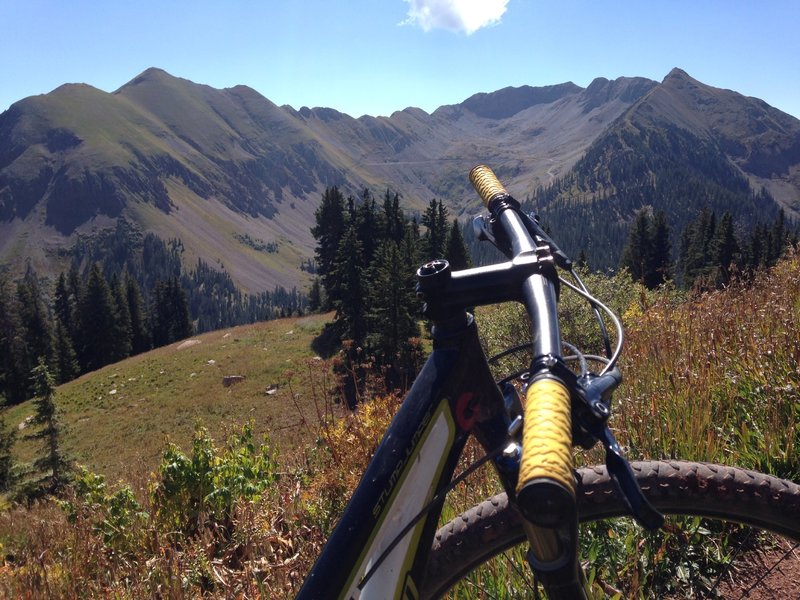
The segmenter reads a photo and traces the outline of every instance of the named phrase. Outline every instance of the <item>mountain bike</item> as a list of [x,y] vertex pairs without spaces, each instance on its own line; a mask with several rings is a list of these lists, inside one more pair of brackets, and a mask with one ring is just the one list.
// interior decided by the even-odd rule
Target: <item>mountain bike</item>
[[[469,582],[457,597],[539,597],[542,589],[550,599],[622,598],[628,593],[626,585],[598,578],[592,566],[597,554],[582,557],[578,546],[585,535],[613,535],[616,519],[633,519],[634,551],[644,554],[647,531],[672,536],[677,546],[689,549],[686,563],[667,575],[708,578],[707,594],[720,584],[744,577],[757,582],[774,567],[763,565],[763,557],[796,555],[800,536],[800,485],[736,467],[677,461],[628,462],[609,427],[612,393],[622,380],[617,364],[624,343],[620,319],[588,291],[570,261],[532,215],[526,214],[487,166],[477,166],[469,177],[489,212],[475,219],[475,231],[505,254],[506,262],[453,272],[445,260],[434,260],[419,268],[417,290],[432,325],[433,350],[402,403],[336,527],[300,591],[298,599],[412,599],[441,597],[462,580]],[[480,343],[473,311],[475,307],[512,301],[522,303],[530,319],[530,342],[502,354],[529,352],[525,367],[496,382],[486,356]],[[560,338],[558,298],[566,292],[577,293],[591,305],[604,340],[604,356],[588,355]],[[439,527],[446,494],[478,467],[491,464],[504,491]],[[511,572],[529,572],[532,584],[526,576],[474,577],[475,568],[516,546]],[[713,547],[725,569],[696,572],[695,539]],[[605,466],[575,468],[573,448],[591,448],[599,443],[605,454]],[[454,478],[463,449],[472,435],[486,454]],[[469,589],[488,581],[495,589],[473,594]],[[602,523],[592,532],[579,523]],[[739,557],[755,555],[760,558],[743,563]]]

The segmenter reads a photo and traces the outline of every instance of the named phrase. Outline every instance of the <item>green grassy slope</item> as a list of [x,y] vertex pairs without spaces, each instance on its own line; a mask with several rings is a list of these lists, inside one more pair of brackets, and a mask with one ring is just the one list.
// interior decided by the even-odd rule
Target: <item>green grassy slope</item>
[[[223,440],[227,431],[253,419],[256,433],[267,432],[279,448],[308,443],[316,432],[303,422],[317,420],[312,385],[324,386],[326,376],[320,362],[315,360],[311,344],[330,317],[323,314],[304,317],[278,320],[209,333],[134,357],[83,376],[58,388],[56,400],[65,429],[64,448],[69,456],[90,469],[113,479],[131,477],[154,469],[167,442],[171,441],[185,447],[198,423],[206,426],[213,437]],[[25,438],[26,420],[33,412],[31,401],[6,410],[7,425],[20,428],[14,452],[18,461],[29,462],[35,457],[38,446]],[[244,376],[244,381],[225,387],[222,378],[231,375]]]

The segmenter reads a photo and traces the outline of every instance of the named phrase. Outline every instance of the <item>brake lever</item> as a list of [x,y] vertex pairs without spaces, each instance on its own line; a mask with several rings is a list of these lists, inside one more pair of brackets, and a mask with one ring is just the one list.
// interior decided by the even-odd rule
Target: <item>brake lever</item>
[[664,516],[648,501],[637,482],[630,464],[623,455],[618,443],[609,428],[605,424],[601,429],[599,438],[606,450],[606,464],[609,474],[616,485],[632,515],[640,525],[649,530],[659,529],[664,524]]
[[593,438],[600,441],[605,449],[605,461],[608,472],[631,514],[641,526],[649,530],[659,529],[664,524],[664,516],[654,508],[644,495],[628,462],[607,423],[610,414],[611,394],[621,381],[621,375],[617,368],[604,375],[583,377],[576,381],[580,399],[589,410],[579,412],[580,427]]

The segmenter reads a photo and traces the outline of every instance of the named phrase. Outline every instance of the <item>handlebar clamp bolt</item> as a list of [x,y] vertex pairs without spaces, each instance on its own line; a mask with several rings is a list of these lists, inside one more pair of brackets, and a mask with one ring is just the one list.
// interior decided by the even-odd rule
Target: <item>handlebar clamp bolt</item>
[[425,297],[444,288],[450,279],[451,274],[451,270],[449,262],[443,259],[436,259],[423,264],[417,271],[417,294],[421,294]]

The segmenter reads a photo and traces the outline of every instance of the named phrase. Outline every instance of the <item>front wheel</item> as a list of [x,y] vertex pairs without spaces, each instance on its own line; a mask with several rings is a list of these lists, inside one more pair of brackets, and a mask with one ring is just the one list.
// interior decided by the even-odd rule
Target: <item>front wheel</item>
[[[664,514],[673,515],[661,530],[649,534],[633,524],[604,467],[583,468],[577,471],[582,556],[587,576],[598,597],[623,598],[781,598],[800,599],[800,485],[763,474],[734,467],[678,461],[649,461],[631,463],[638,482],[650,502]],[[437,532],[431,553],[422,598],[440,598],[452,588],[452,598],[524,598],[539,597],[524,558],[525,536],[521,527],[521,516],[502,493],[456,517]]]

